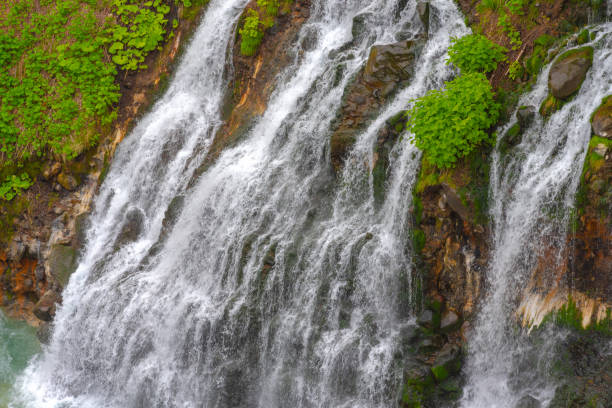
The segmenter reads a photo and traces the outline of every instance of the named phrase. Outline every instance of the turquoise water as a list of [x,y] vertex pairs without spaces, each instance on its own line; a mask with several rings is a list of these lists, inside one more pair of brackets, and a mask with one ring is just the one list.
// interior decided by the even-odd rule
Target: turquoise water
[[40,351],[40,344],[37,338],[35,329],[22,322],[18,322],[7,319],[0,311],[0,408],[6,408],[13,384],[18,374],[24,370],[29,360]]

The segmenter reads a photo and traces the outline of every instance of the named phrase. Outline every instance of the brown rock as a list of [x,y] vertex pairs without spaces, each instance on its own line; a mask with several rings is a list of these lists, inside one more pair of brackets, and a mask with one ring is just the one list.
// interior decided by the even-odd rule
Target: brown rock
[[64,171],[57,176],[57,182],[65,189],[69,191],[74,191],[78,186],[78,182],[75,177],[68,173]]
[[600,106],[595,112],[592,118],[592,129],[594,134],[601,137],[608,138],[612,138],[612,95],[605,98],[603,102]]
[[567,98],[580,89],[580,87],[586,76],[586,74],[592,64],[593,56],[593,47],[584,47],[576,50],[571,50],[561,55],[553,64],[549,73],[548,84],[550,91],[555,98]]
[[48,162],[45,166],[42,173],[42,177],[46,180],[49,181],[54,177],[60,173],[61,169],[61,164],[58,162]]
[[52,320],[55,314],[56,306],[61,300],[60,295],[53,290],[49,290],[43,295],[36,305],[33,312],[36,317],[41,320],[47,322]]

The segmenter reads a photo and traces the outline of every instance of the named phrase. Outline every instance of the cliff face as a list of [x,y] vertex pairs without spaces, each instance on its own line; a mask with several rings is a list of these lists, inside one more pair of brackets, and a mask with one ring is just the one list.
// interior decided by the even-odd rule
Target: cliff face
[[8,316],[26,320],[33,326],[52,320],[55,302],[61,302],[61,291],[75,267],[79,248],[82,244],[84,224],[98,186],[102,182],[117,146],[138,119],[148,108],[157,95],[163,91],[184,43],[195,29],[205,5],[201,2],[188,8],[171,1],[167,19],[181,21],[174,29],[174,35],[159,49],[148,54],[144,62],[147,67],[137,71],[123,71],[118,79],[121,93],[116,120],[101,138],[97,145],[69,161],[51,160],[40,164],[39,175],[32,186],[20,196],[0,208],[0,217],[3,227],[3,233],[0,239],[0,291],[3,308]]

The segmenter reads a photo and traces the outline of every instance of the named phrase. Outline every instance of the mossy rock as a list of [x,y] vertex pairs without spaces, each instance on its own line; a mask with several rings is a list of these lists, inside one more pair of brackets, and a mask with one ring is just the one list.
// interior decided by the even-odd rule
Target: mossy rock
[[548,117],[557,111],[563,106],[564,102],[551,95],[549,95],[542,103],[539,110],[540,114],[544,117]]
[[565,99],[571,96],[579,90],[593,61],[593,48],[588,46],[565,52],[556,59],[549,72],[548,83],[550,92],[555,98]]
[[48,259],[51,274],[56,281],[64,288],[67,284],[71,275],[76,270],[77,251],[70,246],[64,245],[52,245]]
[[597,136],[609,139],[612,139],[612,95],[606,97],[602,100],[602,104],[597,108],[593,115],[591,119],[593,133]]

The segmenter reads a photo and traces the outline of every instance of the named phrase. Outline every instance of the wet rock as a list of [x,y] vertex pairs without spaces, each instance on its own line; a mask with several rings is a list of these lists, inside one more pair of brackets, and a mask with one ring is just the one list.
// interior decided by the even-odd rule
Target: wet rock
[[43,265],[42,264],[38,264],[35,269],[35,277],[38,282],[43,282],[45,279],[45,270]]
[[542,406],[540,402],[535,398],[530,395],[525,395],[527,396],[522,397],[515,406],[515,408],[539,408]]
[[117,238],[115,245],[117,248],[127,243],[135,241],[139,237],[142,232],[143,227],[145,218],[143,212],[139,209],[134,207],[129,210],[128,211],[125,216],[123,225],[121,230]]
[[75,271],[76,265],[77,251],[68,245],[56,244],[57,245],[52,245],[48,257],[49,271],[52,277],[64,288],[67,284],[71,274]]
[[33,313],[39,319],[43,321],[48,322],[52,320],[55,314],[56,304],[61,301],[60,295],[56,292],[52,290],[48,290],[40,299],[35,306]]
[[593,115],[592,120],[592,129],[594,134],[601,137],[608,138],[612,138],[612,95],[605,98],[602,104],[598,108]]
[[532,123],[535,117],[536,109],[534,106],[522,106],[517,109],[516,116],[521,130],[527,129]]
[[433,328],[434,322],[434,313],[430,310],[424,310],[419,316],[417,320],[417,324],[424,327],[429,328]]
[[500,143],[500,151],[503,153],[507,152],[511,148],[521,144],[523,132],[522,134],[520,123],[516,123],[505,132],[502,139]]
[[554,97],[563,99],[570,96],[580,89],[580,87],[586,76],[586,74],[592,64],[593,56],[593,47],[584,47],[576,50],[571,50],[561,55],[553,64],[549,72],[548,85],[551,93]]
[[61,169],[61,164],[58,162],[48,162],[43,169],[42,173],[42,177],[47,181],[51,180],[60,173]]
[[423,24],[425,28],[425,32],[428,33],[429,29],[430,2],[426,1],[421,1],[417,3],[417,5],[416,9],[420,19]]
[[45,322],[39,326],[36,332],[37,337],[41,344],[48,344],[50,340],[51,336],[51,325],[49,322]]
[[75,177],[69,173],[68,173],[64,171],[57,176],[57,180],[58,184],[66,190],[70,191],[74,191],[78,186],[79,183]]
[[470,221],[471,219],[470,212],[464,204],[459,196],[451,187],[446,184],[442,184],[443,190],[443,195],[448,206],[456,213],[465,221]]
[[350,147],[354,144],[356,135],[372,118],[393,92],[405,84],[412,78],[414,71],[414,62],[423,45],[423,41],[402,41],[394,44],[372,46],[366,65],[357,76],[352,86],[347,90],[335,129],[330,141],[330,154],[332,163],[337,174],[342,166]]
[[461,351],[458,346],[447,343],[438,354],[431,369],[433,375],[437,382],[439,383],[447,379],[448,377],[459,373],[461,369]]
[[541,116],[546,117],[551,115],[558,110],[563,106],[563,102],[552,95],[549,95],[542,103],[539,110]]
[[444,333],[448,333],[457,330],[461,327],[462,321],[458,314],[453,311],[447,311],[442,317],[440,325],[440,330]]

